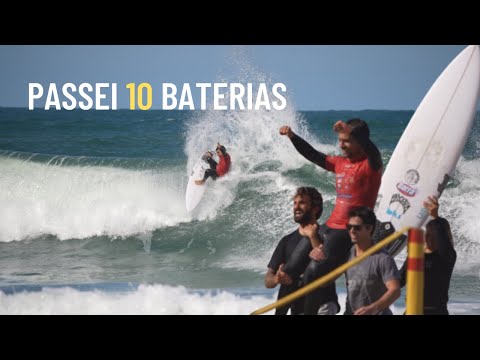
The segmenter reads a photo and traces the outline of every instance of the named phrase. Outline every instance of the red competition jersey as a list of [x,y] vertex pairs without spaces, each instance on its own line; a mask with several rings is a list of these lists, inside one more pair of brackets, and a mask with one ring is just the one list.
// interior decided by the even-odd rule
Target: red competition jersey
[[367,206],[373,210],[374,208],[381,182],[382,170],[374,171],[370,166],[367,158],[354,162],[350,161],[348,158],[337,156],[327,156],[325,161],[327,170],[336,173],[336,190],[337,194],[335,206],[333,212],[325,224],[334,229],[345,229],[348,221],[348,213],[350,209],[360,206]]
[[230,157],[228,154],[225,156],[221,156],[219,160],[219,162],[216,168],[217,175],[220,177],[225,175],[229,170],[230,169],[231,161]]

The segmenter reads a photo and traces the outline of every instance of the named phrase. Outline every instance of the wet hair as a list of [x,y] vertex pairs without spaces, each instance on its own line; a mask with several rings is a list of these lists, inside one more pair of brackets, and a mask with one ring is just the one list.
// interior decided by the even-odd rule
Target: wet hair
[[320,218],[323,212],[323,200],[322,196],[318,191],[318,190],[312,187],[298,187],[295,194],[293,197],[294,198],[298,196],[307,196],[310,198],[312,207],[319,207],[319,211],[316,217],[317,221]]
[[375,229],[376,223],[376,218],[375,214],[372,209],[371,209],[367,207],[356,207],[351,209],[348,213],[348,218],[358,217],[362,219],[363,223],[363,224],[372,226],[371,234],[373,234]]
[[227,153],[226,147],[225,149],[225,146],[221,145],[219,146],[217,146],[216,150],[220,150],[225,157]]
[[367,154],[370,166],[376,171],[380,170],[383,166],[383,163],[380,152],[376,145],[370,140],[370,131],[367,123],[359,118],[354,118],[346,122],[351,130],[351,135],[361,146]]
[[447,235],[449,240],[452,244],[453,246],[453,237],[449,223],[446,219],[439,217],[435,219],[428,222],[426,226],[426,234],[429,234],[435,243],[436,245],[437,240],[441,235],[439,234],[446,233]]

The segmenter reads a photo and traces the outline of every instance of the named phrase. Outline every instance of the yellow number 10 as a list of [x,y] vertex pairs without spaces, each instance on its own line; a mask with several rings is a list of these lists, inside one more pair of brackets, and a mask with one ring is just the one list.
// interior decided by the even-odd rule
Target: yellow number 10
[[[138,94],[138,100],[137,105],[140,110],[149,110],[152,105],[152,86],[148,83],[143,83],[139,84],[137,90],[135,90],[135,83],[130,83],[126,85],[126,88],[130,90],[130,110],[134,110],[136,109],[135,105],[135,101],[136,93]],[[147,93],[147,100],[145,105],[143,99],[143,90],[146,89]]]

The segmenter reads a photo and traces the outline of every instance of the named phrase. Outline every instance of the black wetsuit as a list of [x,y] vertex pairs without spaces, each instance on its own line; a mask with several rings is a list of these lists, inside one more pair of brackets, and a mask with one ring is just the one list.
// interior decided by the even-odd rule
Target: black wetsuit
[[217,163],[212,157],[206,157],[205,161],[206,160],[209,163],[210,167],[210,169],[208,169],[205,171],[203,181],[206,181],[208,177],[210,177],[214,180],[216,180],[218,177],[216,170],[218,164]]
[[[447,307],[450,282],[457,255],[448,236],[448,231],[443,227],[442,222],[447,220],[442,218],[431,220],[434,224],[433,228],[433,236],[436,237],[438,249],[431,253],[425,253],[424,262],[424,315],[449,315]],[[401,287],[405,286],[406,282],[407,266],[406,260],[400,271],[400,279]]]
[[[281,239],[274,252],[267,267],[276,272],[281,264],[287,263],[291,258],[292,254],[301,240],[305,238],[299,234],[298,229]],[[286,315],[289,309],[291,309],[291,314],[294,315],[304,314],[304,296],[289,305],[277,309],[275,313],[277,315]],[[278,300],[297,290],[303,285],[301,279],[301,273],[295,276],[292,276],[293,284],[289,286],[281,285],[278,295]],[[323,302],[332,301],[337,301],[335,286],[334,282],[321,289],[327,300]],[[304,261],[301,265],[304,269],[310,260],[309,258],[304,258],[299,261]]]
[[[301,237],[300,241],[283,269],[288,274],[294,277],[303,272],[303,280],[304,284],[308,284],[333,270],[345,262],[348,258],[349,251],[352,245],[351,240],[346,230],[330,229],[326,224],[319,226],[318,234],[324,245],[323,249],[326,259],[318,261],[311,260],[309,256],[312,249],[311,243],[309,239],[305,237]],[[305,306],[304,311],[305,315],[316,315],[321,305],[331,301],[338,302],[338,298],[336,292],[335,282],[330,282],[327,286],[321,287],[305,296]]]

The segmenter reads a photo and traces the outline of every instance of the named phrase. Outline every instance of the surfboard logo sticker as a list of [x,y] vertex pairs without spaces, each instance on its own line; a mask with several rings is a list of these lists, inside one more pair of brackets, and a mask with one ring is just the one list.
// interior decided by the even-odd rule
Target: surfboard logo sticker
[[402,194],[410,197],[414,197],[416,195],[417,189],[408,185],[408,184],[402,182],[398,182],[400,183],[397,183],[397,188]]
[[412,185],[416,185],[418,182],[420,178],[419,172],[414,169],[409,169],[405,175],[405,180],[407,184]]
[[428,212],[426,208],[423,207],[419,212],[416,217],[419,219],[423,220],[424,218],[428,216]]
[[401,195],[397,193],[393,195],[390,201],[389,207],[387,209],[386,214],[394,217],[400,219],[406,212],[411,206],[409,202],[406,198]]

